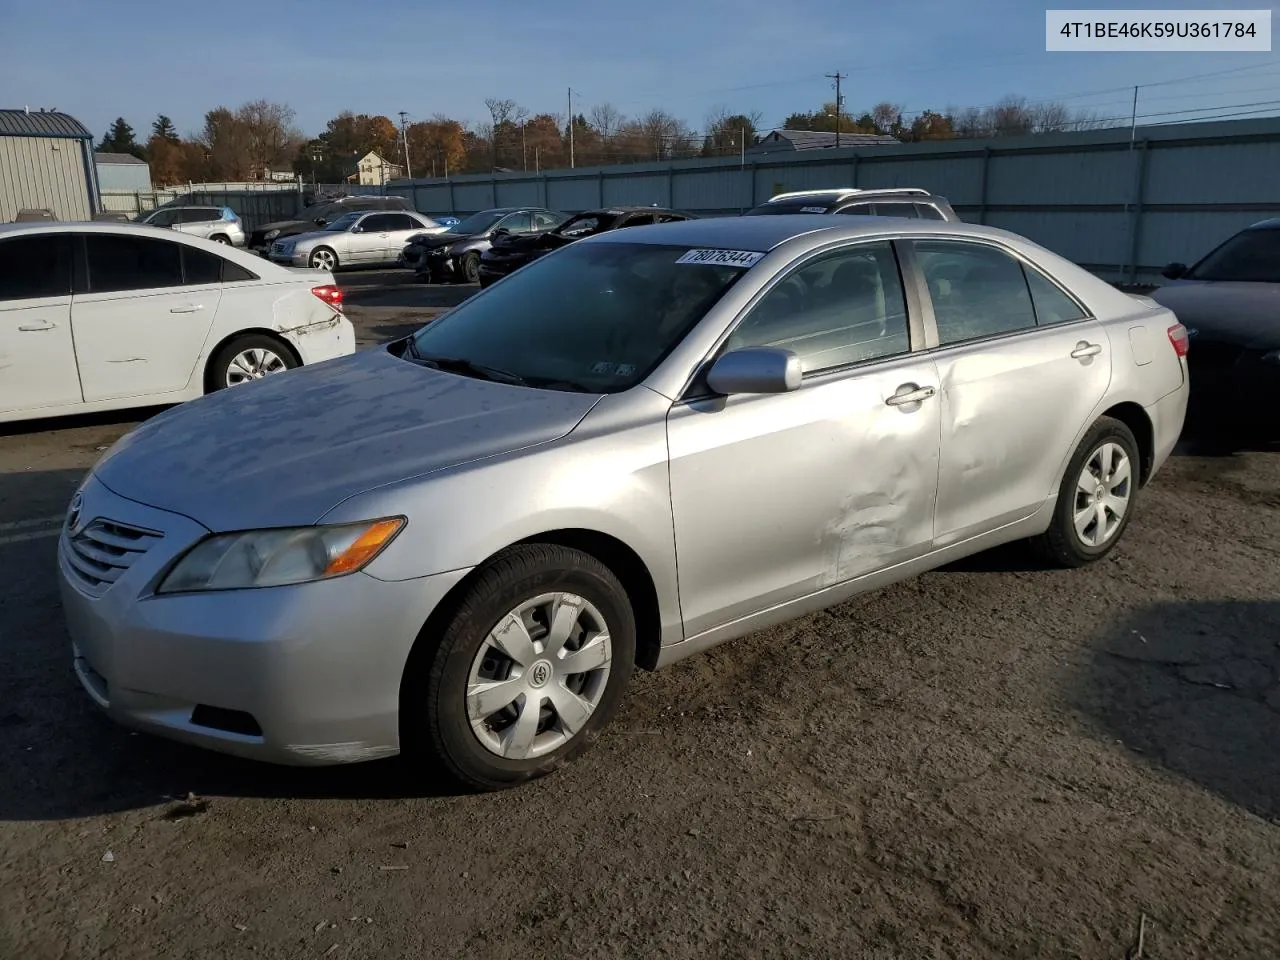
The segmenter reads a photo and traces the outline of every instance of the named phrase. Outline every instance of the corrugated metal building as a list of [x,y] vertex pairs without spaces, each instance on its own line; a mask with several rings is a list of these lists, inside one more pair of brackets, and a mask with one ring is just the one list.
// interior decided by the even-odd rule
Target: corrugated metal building
[[151,192],[152,186],[148,163],[130,154],[97,152],[94,157],[100,192]]
[[12,222],[22,208],[50,209],[59,220],[89,220],[98,209],[99,201],[96,166],[92,154],[92,135],[79,121],[65,114],[50,111],[0,110],[0,222]]

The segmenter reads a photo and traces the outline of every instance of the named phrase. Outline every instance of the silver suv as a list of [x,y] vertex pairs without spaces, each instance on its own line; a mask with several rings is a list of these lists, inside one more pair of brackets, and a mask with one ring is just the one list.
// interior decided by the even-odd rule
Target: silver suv
[[159,227],[167,227],[191,235],[238,247],[245,247],[246,235],[240,218],[227,206],[173,206],[161,208],[147,214],[140,215],[136,222]]
[[781,193],[751,210],[745,215],[796,214],[800,213],[862,215],[931,219],[957,222],[961,221],[946,199],[921,188],[833,188]]

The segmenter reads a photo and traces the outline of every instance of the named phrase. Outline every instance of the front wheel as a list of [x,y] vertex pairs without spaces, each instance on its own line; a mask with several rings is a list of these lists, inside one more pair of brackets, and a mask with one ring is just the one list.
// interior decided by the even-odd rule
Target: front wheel
[[1113,550],[1131,519],[1138,490],[1140,462],[1137,442],[1130,428],[1119,420],[1103,416],[1088,431],[1069,463],[1060,488],[1056,507],[1049,530],[1031,543],[1044,558],[1059,566],[1078,567],[1097,561]]
[[580,551],[553,545],[524,545],[507,550],[481,570],[438,637],[421,636],[402,685],[402,735],[408,755],[425,751],[457,781],[474,790],[498,790],[546,775],[584,751],[617,709],[634,661],[636,637],[633,610],[622,584],[602,562]]
[[338,265],[338,259],[336,253],[331,249],[327,247],[319,247],[310,254],[309,263],[311,268],[332,271],[336,269]]
[[458,266],[465,282],[470,283],[476,283],[479,279],[479,255],[472,252],[463,255]]

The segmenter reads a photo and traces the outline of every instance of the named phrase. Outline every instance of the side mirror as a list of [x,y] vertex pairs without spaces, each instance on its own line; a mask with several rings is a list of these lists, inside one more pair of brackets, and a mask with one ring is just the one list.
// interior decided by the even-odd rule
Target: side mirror
[[319,217],[314,220],[315,225],[322,226],[328,225],[326,219],[322,217]]
[[1167,278],[1173,280],[1179,279],[1187,274],[1188,268],[1186,264],[1179,262],[1174,262],[1167,265],[1162,272],[1162,275]]
[[769,347],[751,347],[732,351],[721,356],[713,364],[707,376],[707,383],[711,390],[723,395],[746,394],[768,394],[789,392],[798,389],[802,381],[802,370],[799,357],[792,351]]

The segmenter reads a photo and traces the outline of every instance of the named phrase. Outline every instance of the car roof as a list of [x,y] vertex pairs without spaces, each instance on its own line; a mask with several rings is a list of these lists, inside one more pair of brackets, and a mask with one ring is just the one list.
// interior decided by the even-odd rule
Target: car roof
[[820,232],[828,234],[831,240],[852,239],[861,236],[940,234],[977,239],[1000,239],[1024,242],[1023,238],[991,226],[951,221],[931,220],[925,221],[869,216],[832,216],[824,214],[786,214],[775,216],[742,217],[738,216],[712,217],[633,227],[623,231],[611,231],[583,239],[581,243],[652,243],[764,252],[798,236]]
[[1280,218],[1270,218],[1254,223],[1244,229],[1253,230],[1259,230],[1280,229]]

